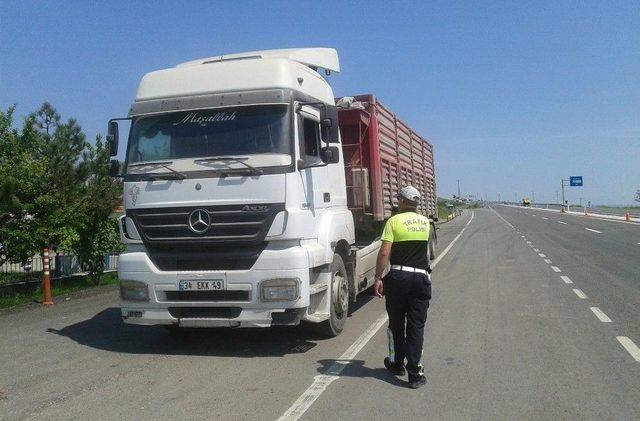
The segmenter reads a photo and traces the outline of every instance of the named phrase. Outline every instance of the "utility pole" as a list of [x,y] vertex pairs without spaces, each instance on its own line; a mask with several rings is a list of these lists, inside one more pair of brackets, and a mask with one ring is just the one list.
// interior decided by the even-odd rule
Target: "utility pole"
[[561,179],[562,197],[562,204],[561,211],[565,212],[564,211],[566,203],[565,200],[565,192],[564,188],[565,186],[565,182],[569,180]]
[[559,191],[556,191],[556,203],[559,203]]
[[535,203],[535,195],[533,190],[532,193],[532,198],[531,202],[532,204]]
[[461,198],[460,185],[460,181],[458,178],[457,183],[458,196],[459,200]]

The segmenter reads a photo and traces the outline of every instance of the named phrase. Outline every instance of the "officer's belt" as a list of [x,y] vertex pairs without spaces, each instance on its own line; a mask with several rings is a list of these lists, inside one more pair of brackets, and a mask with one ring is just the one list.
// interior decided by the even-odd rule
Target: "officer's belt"
[[427,270],[408,266],[396,265],[391,265],[391,269],[394,270],[399,270],[409,272],[413,272],[418,273],[427,274]]

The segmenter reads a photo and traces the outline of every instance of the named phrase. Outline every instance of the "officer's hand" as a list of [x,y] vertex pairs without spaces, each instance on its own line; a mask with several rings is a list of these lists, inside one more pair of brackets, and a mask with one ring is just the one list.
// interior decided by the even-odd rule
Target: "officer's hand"
[[377,279],[374,284],[374,291],[376,296],[382,298],[383,296],[383,284],[381,279]]

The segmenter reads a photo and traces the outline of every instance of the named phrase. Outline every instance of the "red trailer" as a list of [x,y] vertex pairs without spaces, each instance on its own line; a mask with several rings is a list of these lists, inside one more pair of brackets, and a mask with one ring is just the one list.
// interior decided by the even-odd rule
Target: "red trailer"
[[421,192],[422,199],[418,210],[423,214],[437,216],[433,146],[379,102],[374,95],[354,96],[355,102],[348,108],[339,111],[339,121],[345,165],[348,205],[353,214],[360,237],[369,237],[379,230],[380,224],[392,214],[392,209],[397,203],[396,194],[401,187],[411,184]]

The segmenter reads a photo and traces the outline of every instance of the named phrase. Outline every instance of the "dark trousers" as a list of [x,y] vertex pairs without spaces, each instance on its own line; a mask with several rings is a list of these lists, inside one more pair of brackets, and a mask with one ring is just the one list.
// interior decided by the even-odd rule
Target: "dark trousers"
[[395,270],[391,270],[383,280],[386,308],[389,319],[389,345],[390,359],[394,362],[404,363],[405,357],[407,361],[406,368],[412,374],[421,374],[420,360],[422,353],[424,330],[431,293],[431,283],[427,275],[418,273]]

